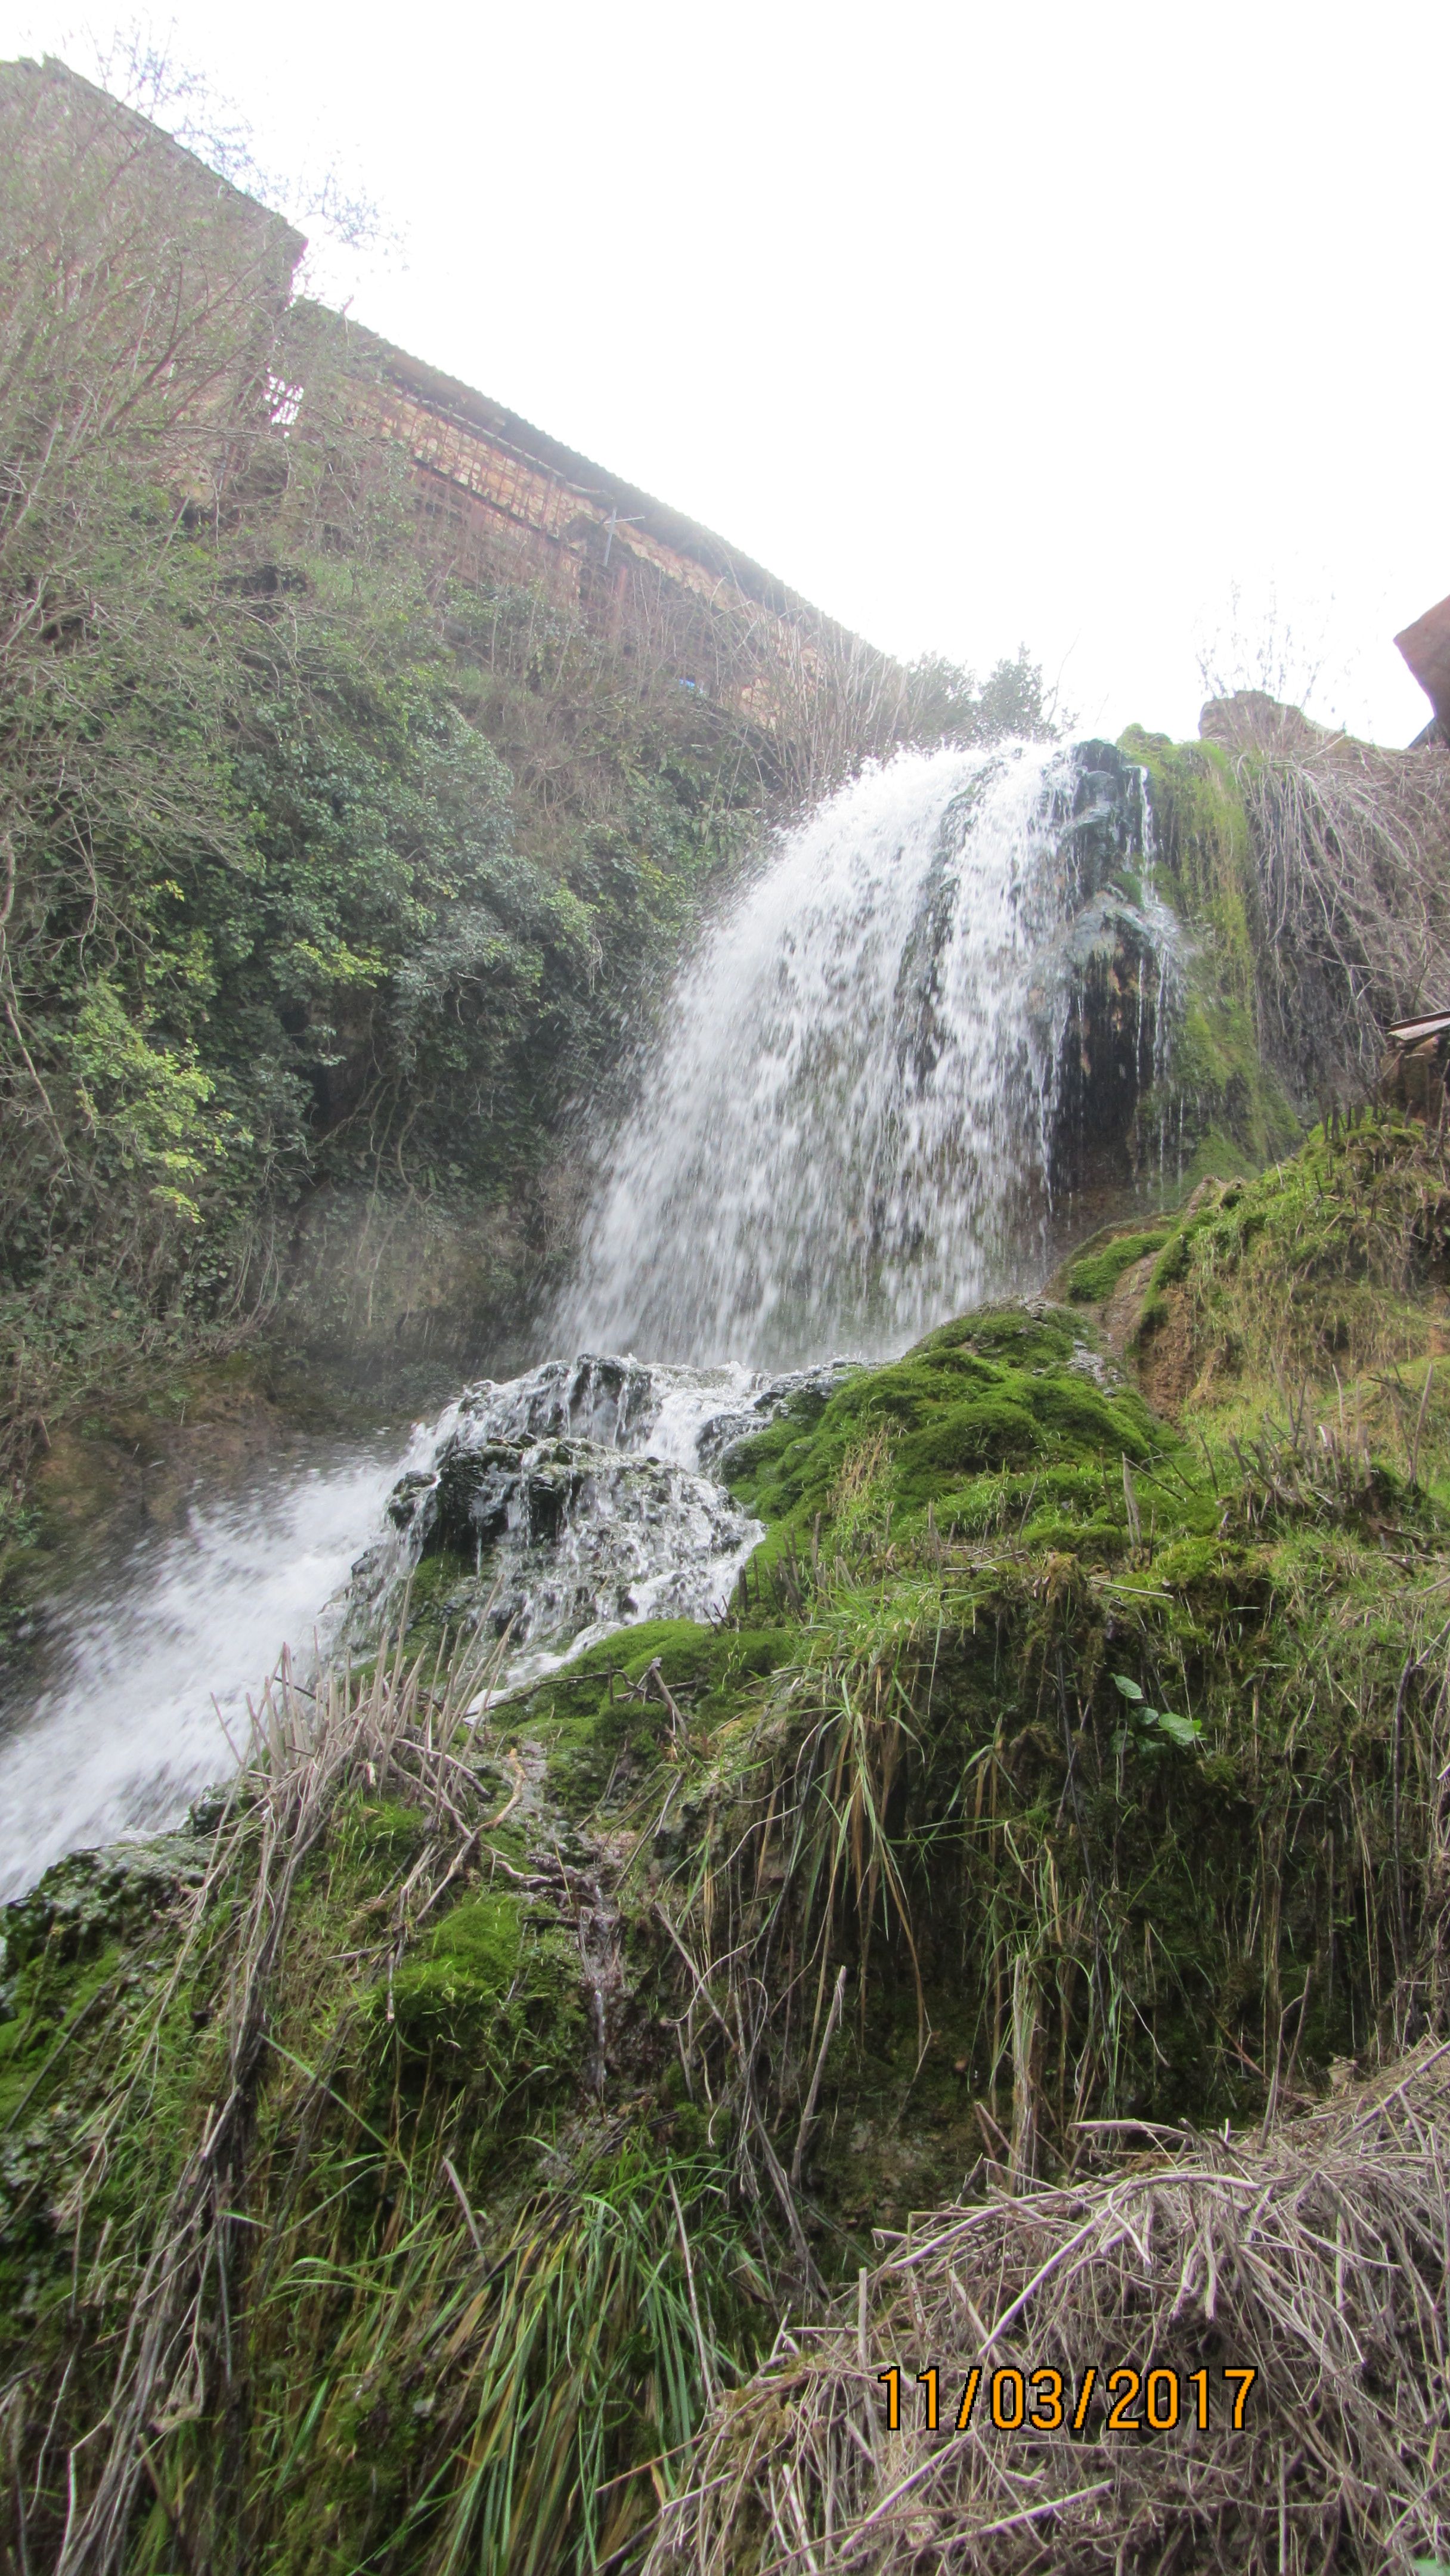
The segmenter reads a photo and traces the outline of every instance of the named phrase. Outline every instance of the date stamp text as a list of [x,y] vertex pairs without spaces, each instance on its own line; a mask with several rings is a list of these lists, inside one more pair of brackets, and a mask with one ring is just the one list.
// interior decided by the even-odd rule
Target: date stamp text
[[1185,2372],[1162,2366],[1143,2371],[1129,2366],[1087,2365],[1075,2386],[1052,2366],[1026,2372],[1011,2365],[988,2370],[980,2363],[969,2370],[954,2414],[941,2369],[933,2364],[912,2374],[895,2365],[876,2374],[885,2391],[887,2430],[900,2431],[904,2407],[915,2405],[919,2424],[929,2433],[966,2431],[989,2424],[999,2432],[1168,2433],[1184,2426],[1207,2432],[1211,2424],[1226,2424],[1234,2433],[1245,2430],[1245,2409],[1258,2372],[1249,2366]]

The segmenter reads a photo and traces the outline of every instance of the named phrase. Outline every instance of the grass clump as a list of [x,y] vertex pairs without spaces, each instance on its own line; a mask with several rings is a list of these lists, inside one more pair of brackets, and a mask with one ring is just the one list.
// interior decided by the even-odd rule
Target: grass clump
[[1197,1341],[1210,1365],[1225,1369],[1308,1371],[1316,1381],[1424,1352],[1450,1284],[1450,1182],[1443,1143],[1431,1131],[1389,1109],[1316,1130],[1298,1155],[1224,1197],[1184,1266]]
[[1158,1259],[1136,1331],[1144,1381],[1172,1409],[1216,1407],[1228,1429],[1256,1440],[1268,1415],[1302,1448],[1306,1424],[1330,1411],[1322,1439],[1367,1461],[1373,1450],[1409,1479],[1443,1473],[1448,1454],[1439,1361],[1450,1323],[1450,1177],[1443,1138],[1390,1109],[1375,1108],[1315,1130],[1299,1153],[1255,1177],[1205,1193]]
[[[1436,2457],[1447,2392],[1443,2348],[1424,2322],[1442,2312],[1450,2277],[1450,2210],[1435,2144],[1450,2108],[1444,2057],[1423,2049],[1408,2067],[1260,2140],[1156,2143],[1125,2171],[1102,2172],[1102,2153],[1063,2185],[922,2214],[885,2246],[813,2336],[793,2342],[711,2421],[684,2494],[665,2509],[648,2576],[681,2576],[817,2552],[821,2565],[863,2563],[884,2571],[961,2563],[1012,2576],[1052,2564],[1088,2571],[1160,2562],[1166,2533],[1205,2576],[1271,2569],[1311,2576],[1327,2564],[1367,2569],[1412,2551],[1419,2570],[1440,2564],[1442,2481]],[[941,2428],[934,2439],[907,2356],[930,2352]],[[899,2370],[900,2433],[886,2441],[883,2375]],[[965,2430],[950,2435],[965,2390],[978,2389]]]
[[[85,2564],[138,2570],[203,2563],[217,2546],[247,2564],[329,2570],[372,2565],[582,2571],[632,2532],[657,2490],[632,2464],[677,2456],[706,2404],[753,2343],[760,2278],[706,2125],[639,2091],[660,2051],[645,2029],[632,2040],[620,1917],[556,1810],[509,1838],[500,1786],[530,1787],[518,1755],[462,1723],[481,1673],[463,1662],[425,1692],[419,1664],[389,1651],[359,1684],[333,1672],[317,1696],[274,1691],[243,1804],[222,1820],[158,1921],[129,1917],[61,1959],[66,1880],[12,1913],[11,2062],[39,2076],[15,2099],[0,2161],[7,2271],[0,2333],[11,2455],[26,2464],[4,2504],[17,2563],[53,2563],[69,2527]],[[44,1974],[49,2018],[79,2033],[62,2058],[39,2026]]]

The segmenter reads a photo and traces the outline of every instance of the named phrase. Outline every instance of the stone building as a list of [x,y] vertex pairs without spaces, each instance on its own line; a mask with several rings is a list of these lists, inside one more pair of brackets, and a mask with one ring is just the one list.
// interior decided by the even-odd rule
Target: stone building
[[[785,784],[816,788],[841,768],[838,750],[884,749],[901,733],[905,674],[717,535],[539,430],[503,405],[350,323],[346,334],[363,417],[407,450],[424,513],[457,542],[459,568],[540,588],[597,637],[667,682],[698,691],[774,739]],[[31,164],[36,204],[44,204],[50,166],[57,217],[84,186],[86,217],[102,256],[132,263],[138,296],[155,283],[142,273],[160,244],[168,263],[167,296],[221,333],[244,307],[250,332],[234,333],[234,362],[252,367],[260,427],[281,423],[304,392],[267,372],[278,322],[293,300],[294,274],[306,244],[294,227],[221,177],[157,126],[54,60],[0,64],[0,153]],[[182,479],[203,501],[212,498],[203,436]],[[200,392],[193,418],[205,427],[205,331],[192,330]]]
[[773,731],[809,731],[813,710],[845,693],[856,719],[877,703],[888,737],[901,702],[901,674],[889,660],[830,620],[781,581],[711,531],[556,440],[498,402],[366,332],[357,332],[355,348],[373,383],[378,425],[408,449],[426,510],[465,534],[483,561],[506,578],[537,583],[625,656],[642,655],[674,672],[682,684],[723,700]]

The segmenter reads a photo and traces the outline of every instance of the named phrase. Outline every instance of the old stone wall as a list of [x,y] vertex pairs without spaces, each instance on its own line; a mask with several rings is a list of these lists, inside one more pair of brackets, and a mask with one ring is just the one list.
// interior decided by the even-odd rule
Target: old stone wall
[[793,726],[802,694],[817,693],[833,671],[858,664],[868,649],[722,540],[459,383],[380,343],[369,344],[376,371],[375,415],[382,430],[408,448],[427,508],[452,519],[487,560],[512,578],[539,582],[611,645],[665,663],[687,685],[728,702],[770,729]]

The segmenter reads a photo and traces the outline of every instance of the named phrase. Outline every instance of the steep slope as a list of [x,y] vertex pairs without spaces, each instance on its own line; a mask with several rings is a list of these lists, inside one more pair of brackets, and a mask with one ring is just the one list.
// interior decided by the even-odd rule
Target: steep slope
[[[7,1919],[3,2307],[13,2487],[31,2561],[102,2567],[214,2566],[540,2569],[641,2557],[659,2500],[690,2485],[689,2437],[776,2333],[873,2258],[873,2230],[1082,2174],[1095,2120],[1245,2131],[1306,2108],[1440,2026],[1445,2008],[1445,1586],[1450,1577],[1450,1420],[1438,1381],[1450,1184],[1443,1139],[1384,1114],[1338,1128],[1254,1183],[1207,1195],[1151,1260],[1196,1393],[1187,1429],[1151,1409],[1110,1357],[1084,1301],[980,1310],[891,1365],[804,1387],[727,1462],[736,1498],[768,1524],[726,1617],[628,1629],[516,1696],[489,1706],[492,1584],[436,1521],[417,1566],[408,1641],[309,1698],[283,1687],[245,1779],[170,1843],[67,1863]],[[1330,2456],[1300,2445],[1268,2522],[1308,2543],[1343,2484]],[[776,2380],[742,2418],[759,2469],[790,2450],[790,2392]],[[1185,2310],[1173,2366],[1271,2360],[1225,2349],[1209,2305]],[[1347,2493],[1338,2563],[1378,2566],[1377,2521]],[[751,2470],[722,2565],[762,2563]],[[882,2535],[885,2564],[953,2534],[947,2521]],[[1409,2505],[1433,2545],[1431,2472],[1408,2455]],[[1180,2561],[1211,2566],[1233,2491]],[[1155,2564],[1152,2516],[1132,2526],[1125,2563]],[[1418,2382],[1432,2416],[1444,2396],[1431,2355]],[[803,2540],[828,2505],[802,2488]]]

